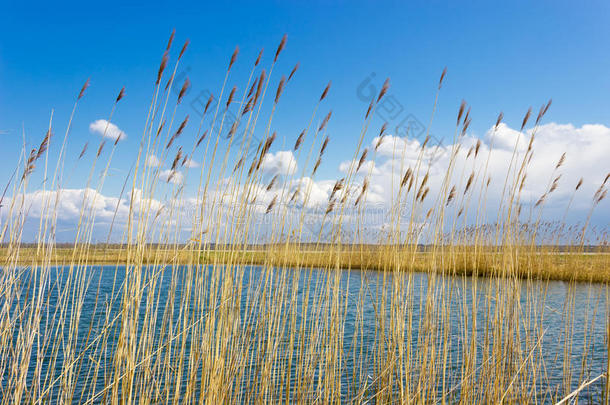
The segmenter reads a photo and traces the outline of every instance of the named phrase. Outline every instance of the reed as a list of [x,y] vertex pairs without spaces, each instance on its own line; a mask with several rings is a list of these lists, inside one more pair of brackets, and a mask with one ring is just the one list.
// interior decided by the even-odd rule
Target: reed
[[[565,223],[574,198],[585,180],[575,185],[561,221],[548,222],[542,218],[546,200],[562,186],[561,177],[568,154],[560,156],[527,221],[522,214],[523,192],[537,132],[552,102],[543,105],[530,131],[531,109],[523,116],[518,141],[530,144],[524,152],[515,145],[506,174],[497,218],[488,218],[488,191],[492,180],[488,171],[493,139],[486,157],[480,141],[470,147],[461,144],[473,118],[465,101],[459,106],[449,164],[438,189],[431,182],[432,163],[427,160],[429,133],[416,152],[417,159],[407,167],[405,150],[394,146],[395,176],[390,201],[382,208],[387,227],[371,235],[372,177],[377,150],[387,141],[387,122],[380,129],[373,147],[365,149],[374,112],[389,90],[389,78],[367,108],[345,176],[331,183],[328,199],[314,208],[315,178],[329,144],[332,112],[317,114],[328,102],[330,82],[313,102],[314,107],[305,129],[290,142],[297,159],[284,176],[266,177],[266,162],[279,147],[273,121],[298,74],[299,62],[275,83],[272,75],[288,42],[284,35],[267,67],[261,50],[244,85],[234,77],[240,47],[231,54],[218,98],[210,96],[198,124],[181,116],[191,81],[175,84],[175,74],[189,44],[187,40],[173,60],[173,31],[152,81],[153,90],[138,149],[115,208],[106,242],[122,234],[116,244],[94,243],[99,201],[120,139],[108,148],[102,138],[93,157],[86,155],[88,142],[75,157],[65,154],[72,120],[89,84],[88,80],[79,92],[61,144],[55,145],[53,120],[35,148],[24,147],[3,194],[0,230],[0,403],[194,403],[348,403],[564,403],[580,398],[593,403],[609,403],[610,392],[608,380],[610,259],[606,229],[591,226],[591,217],[606,197],[609,175],[598,187],[582,225]],[[73,191],[65,188],[64,165],[89,166],[73,242],[66,246],[57,243],[61,197]],[[28,244],[24,237],[32,196],[42,208],[35,240]],[[447,70],[440,75],[428,128],[433,122]],[[106,130],[127,91],[122,87],[112,102]],[[192,175],[197,186],[194,199],[183,185]],[[44,188],[37,191],[29,181],[42,172]],[[46,168],[54,159],[57,163],[53,174]],[[560,290],[561,306],[551,300]],[[312,219],[319,228],[307,233]],[[499,114],[493,135],[504,118]],[[202,163],[194,172],[193,160]]]

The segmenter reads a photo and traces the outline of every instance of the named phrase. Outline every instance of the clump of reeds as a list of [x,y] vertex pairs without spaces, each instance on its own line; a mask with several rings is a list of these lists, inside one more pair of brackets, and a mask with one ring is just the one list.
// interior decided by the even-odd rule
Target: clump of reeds
[[[2,197],[0,300],[0,402],[5,403],[151,403],[155,402],[260,403],[296,402],[301,403],[552,403],[587,395],[591,402],[608,401],[608,283],[610,276],[606,230],[590,229],[593,210],[605,201],[610,173],[595,191],[584,226],[565,223],[575,192],[582,192],[583,179],[574,186],[563,220],[553,223],[541,219],[545,202],[560,190],[566,155],[560,157],[538,202],[530,205],[536,219],[523,221],[524,190],[536,132],[552,102],[543,105],[530,132],[531,107],[521,122],[520,137],[530,136],[527,152],[512,155],[497,218],[487,218],[488,158],[480,141],[460,154],[472,117],[465,101],[459,107],[449,165],[438,190],[434,189],[433,168],[424,157],[430,141],[429,132],[420,146],[416,163],[397,168],[396,189],[382,216],[386,226],[374,234],[367,217],[375,155],[387,136],[388,124],[384,123],[370,149],[363,147],[375,110],[390,88],[389,78],[370,100],[347,174],[329,185],[328,198],[314,208],[312,184],[329,145],[332,110],[320,117],[317,108],[328,101],[330,81],[316,100],[309,124],[290,143],[302,170],[266,178],[264,163],[276,145],[277,133],[272,130],[275,111],[297,76],[298,62],[267,96],[274,69],[288,41],[283,36],[266,71],[261,50],[244,85],[232,85],[240,47],[232,52],[218,98],[209,96],[199,126],[189,125],[189,114],[176,125],[173,118],[183,110],[191,82],[185,79],[168,109],[178,66],[189,44],[187,40],[170,68],[175,31],[171,34],[161,60],[137,155],[114,208],[111,222],[120,232],[116,245],[94,244],[99,200],[119,138],[110,149],[100,140],[85,189],[79,212],[73,246],[61,248],[56,241],[64,183],[63,164],[84,165],[88,142],[75,157],[64,155],[72,116],[62,144],[55,148],[52,123],[37,147],[24,149]],[[36,171],[42,171],[43,187],[39,228],[33,247],[25,247],[23,237],[29,211],[26,201]],[[556,287],[550,279],[566,280],[564,307],[553,309],[544,292]],[[584,298],[578,282],[601,282],[601,294]],[[193,199],[177,179],[190,177],[198,185]],[[57,153],[57,170],[47,173],[50,152]],[[97,161],[107,159],[99,177],[94,176]],[[111,115],[126,93],[123,87],[114,101]],[[89,86],[89,79],[78,93],[74,110]],[[438,81],[437,98],[446,77],[446,68]],[[312,216],[319,227],[307,232]],[[270,96],[271,113],[261,107]],[[200,162],[198,172],[188,163],[192,159]],[[159,166],[149,165],[149,157],[158,157]],[[111,225],[106,240],[117,238]],[[584,242],[596,237],[595,250]],[[494,127],[496,132],[504,117],[500,113]],[[162,167],[170,167],[170,175],[162,177]]]

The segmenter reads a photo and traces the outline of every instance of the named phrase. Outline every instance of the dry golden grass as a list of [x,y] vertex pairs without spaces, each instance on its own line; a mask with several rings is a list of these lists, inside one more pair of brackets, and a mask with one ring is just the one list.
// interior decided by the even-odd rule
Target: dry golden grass
[[[115,229],[122,237],[115,247],[92,243],[96,229],[96,198],[103,190],[119,141],[107,146],[103,139],[94,150],[71,249],[56,244],[61,193],[67,181],[66,166],[84,164],[87,144],[78,156],[66,156],[69,133],[80,100],[87,95],[88,80],[79,92],[63,136],[52,137],[53,117],[38,147],[21,152],[15,173],[8,181],[0,230],[0,403],[327,403],[553,403],[587,396],[586,401],[609,404],[608,357],[610,350],[610,266],[605,229],[590,240],[593,211],[606,199],[608,175],[598,189],[582,226],[566,225],[565,218],[550,227],[542,221],[545,204],[557,189],[565,156],[560,158],[529,219],[523,220],[521,195],[531,159],[536,132],[551,102],[542,105],[531,131],[524,131],[533,114],[526,112],[504,180],[497,221],[486,227],[489,154],[484,156],[479,142],[465,157],[473,169],[456,169],[459,149],[471,122],[470,109],[460,105],[448,164],[439,189],[430,188],[430,168],[423,156],[430,137],[420,145],[415,165],[400,168],[401,174],[384,213],[389,225],[374,243],[364,238],[372,168],[359,179],[367,156],[375,156],[386,135],[387,125],[382,125],[375,148],[366,149],[373,114],[391,85],[387,79],[364,113],[360,132],[354,139],[352,163],[316,215],[331,231],[310,238],[304,228],[313,180],[326,155],[331,112],[325,112],[330,83],[323,89],[304,130],[295,139],[294,150],[300,169],[282,180],[264,178],[262,168],[265,157],[274,150],[277,137],[272,128],[277,107],[298,76],[297,66],[268,90],[287,39],[284,35],[265,70],[259,54],[244,85],[233,86],[234,65],[239,62],[239,47],[231,54],[218,97],[209,97],[199,122],[181,114],[190,81],[174,82],[188,40],[171,66],[173,32],[153,77],[154,89],[132,170],[123,183],[124,216]],[[43,178],[38,217],[30,218],[26,199],[38,170]],[[342,230],[347,217],[355,218],[358,240],[344,240]],[[32,248],[23,238],[26,218],[39,224]],[[176,180],[182,175],[198,185],[193,199]],[[551,280],[564,280],[559,299],[547,296]],[[112,104],[108,123],[126,94],[122,88]],[[434,117],[446,70],[441,74],[430,120]],[[189,171],[187,160],[197,156],[201,169]],[[98,263],[113,266],[101,272],[91,268]],[[525,153],[516,147],[523,139],[530,144]],[[580,181],[573,191],[565,215],[581,185]],[[190,200],[194,209],[185,213],[183,205]],[[162,165],[147,165],[153,155]],[[261,107],[271,97],[270,108]],[[236,106],[235,119],[228,111]]]
[[[141,259],[143,264],[187,265],[193,263],[202,264],[221,263],[235,263],[247,265],[261,265],[268,263],[289,267],[304,267],[327,268],[337,266],[340,270],[355,269],[364,269],[374,271],[382,271],[392,269],[398,260],[402,272],[429,272],[432,268],[430,247],[423,247],[414,253],[413,249],[378,246],[347,246],[339,250],[335,248],[315,246],[282,245],[267,247],[252,247],[241,250],[219,249],[200,251],[184,246],[175,249],[158,247],[151,247],[143,250]],[[605,251],[580,252],[560,251],[549,247],[536,249],[532,251],[526,249],[519,255],[515,275],[519,278],[528,279],[604,283],[610,282],[610,253]],[[444,252],[445,257],[452,262],[451,270],[454,275],[474,275],[484,277],[503,275],[502,253],[495,252],[490,249],[475,252],[472,246],[454,246]],[[36,247],[21,248],[21,254],[16,263],[23,265],[39,265],[47,263],[54,266],[68,265],[74,254],[74,248],[56,248],[51,256],[39,254]],[[128,263],[128,250],[120,247],[100,247],[92,245],[87,252],[87,261],[89,265],[124,265]],[[6,248],[0,248],[0,260],[5,261],[8,253]]]

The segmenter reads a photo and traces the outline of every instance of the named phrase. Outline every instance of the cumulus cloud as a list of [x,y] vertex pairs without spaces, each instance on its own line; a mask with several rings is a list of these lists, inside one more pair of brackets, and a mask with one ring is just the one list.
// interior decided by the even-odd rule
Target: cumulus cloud
[[[553,179],[560,175],[557,190],[550,194],[546,204],[549,209],[564,207],[570,198],[579,179],[584,176],[583,186],[575,196],[572,209],[589,209],[593,195],[610,169],[608,157],[610,153],[610,128],[603,125],[584,125],[578,128],[571,124],[549,123],[538,127],[534,137],[532,158],[527,167],[527,176],[521,198],[523,203],[533,205],[549,187]],[[497,130],[489,129],[482,139],[476,160],[472,150],[480,139],[469,135],[461,137],[451,183],[464,188],[467,179],[473,172],[478,185],[492,178],[485,197],[489,202],[500,201],[506,178],[513,179],[516,164],[520,165],[527,149],[532,130],[522,133],[502,123]],[[371,177],[371,183],[381,186],[386,201],[392,200],[391,191],[396,189],[405,170],[417,167],[419,154],[423,152],[420,179],[425,171],[430,173],[428,182],[431,197],[439,190],[449,166],[454,145],[427,145],[422,152],[419,140],[387,135],[377,150],[376,172]],[[559,170],[555,168],[564,151],[567,157]],[[509,167],[516,146],[515,164]],[[378,143],[378,137],[371,142],[372,148]]]
[[195,161],[189,158],[185,161],[185,162],[184,166],[188,168],[195,168],[199,167],[199,164]]
[[160,161],[156,156],[151,154],[146,159],[146,165],[149,167],[159,167],[161,162]]
[[168,182],[170,182],[174,184],[179,184],[183,182],[183,176],[182,172],[168,169],[163,171],[159,174],[159,178],[163,181]]
[[284,175],[289,175],[295,173],[297,166],[296,160],[293,155],[292,151],[279,151],[275,153],[267,153],[263,159],[261,169],[266,172],[272,172]]
[[[495,221],[498,214],[498,202],[502,197],[506,177],[513,179],[516,164],[509,165],[517,144],[515,162],[520,165],[527,150],[531,129],[523,135],[503,123],[495,132],[492,128],[480,138],[469,135],[460,138],[459,145],[427,145],[423,150],[420,142],[415,139],[387,135],[375,153],[371,152],[369,158],[347,188],[349,209],[355,209],[353,203],[360,192],[366,175],[368,180],[366,207],[378,210],[379,215],[373,217],[366,223],[372,229],[393,220],[387,209],[396,198],[404,172],[410,167],[415,170],[419,167],[419,182],[427,172],[430,191],[425,203],[429,206],[435,202],[450,163],[452,151],[458,149],[450,185],[457,188],[456,199],[448,209],[453,213],[467,202],[470,194],[463,195],[467,180],[473,173],[475,185],[469,189],[475,202],[481,192],[485,201],[486,223]],[[181,207],[171,215],[180,215],[182,227],[192,226],[194,215],[201,213],[206,218],[222,218],[218,227],[231,226],[231,217],[246,197],[260,205],[253,209],[263,218],[267,207],[277,195],[280,200],[275,207],[288,207],[293,210],[286,217],[298,221],[304,208],[314,213],[309,218],[323,218],[337,178],[343,177],[352,161],[345,161],[337,164],[337,177],[330,179],[314,179],[307,177],[290,180],[286,178],[267,191],[269,181],[254,185],[245,192],[243,188],[230,186],[236,179],[229,177],[210,188],[209,192],[218,195],[222,203],[209,209],[222,211],[202,211],[194,199],[185,197],[171,203],[158,201],[150,197],[146,201],[138,191],[122,199],[101,194],[92,189],[82,190],[62,190],[59,200],[53,192],[38,192],[27,194],[25,206],[30,217],[43,216],[44,201],[58,201],[58,219],[77,222],[84,202],[96,213],[100,223],[113,217],[126,218],[131,203],[137,212],[142,207],[152,207],[153,212],[164,212],[163,206]],[[584,125],[580,127],[569,124],[550,123],[539,127],[536,131],[533,144],[533,156],[527,167],[527,176],[521,196],[527,212],[549,188],[551,182],[560,175],[557,189],[547,197],[544,210],[551,218],[560,220],[573,196],[568,222],[584,221],[592,205],[592,198],[610,169],[610,128],[603,125]],[[296,171],[296,162],[290,150],[267,154],[262,165],[264,171],[276,174],[290,174]],[[609,220],[608,198],[596,209],[592,223],[608,224]],[[160,180],[178,184],[183,182],[183,172],[164,170],[159,173]],[[585,181],[575,195],[574,187],[582,176]],[[565,162],[557,169],[557,163],[565,151]],[[411,199],[402,206],[410,213]],[[371,143],[372,152],[377,143],[376,137]],[[483,187],[488,178],[492,178],[488,188]],[[477,210],[477,203],[471,202],[472,210]],[[3,204],[7,207],[11,204],[8,197]],[[477,157],[473,151],[479,142]],[[289,202],[292,195],[298,190],[295,199]],[[316,236],[319,228],[313,227]],[[2,208],[3,216],[8,209]],[[233,194],[226,190],[236,190]]]
[[[375,166],[375,162],[371,160],[365,160],[362,164],[356,174],[359,175],[367,175],[371,174],[375,175],[379,174],[379,170]],[[355,170],[358,167],[359,161],[343,161],[339,166],[339,171],[343,173],[347,173],[352,165]]]
[[115,140],[124,140],[127,136],[119,127],[112,123],[103,119],[99,119],[90,123],[89,128],[90,132],[94,133],[109,139]]

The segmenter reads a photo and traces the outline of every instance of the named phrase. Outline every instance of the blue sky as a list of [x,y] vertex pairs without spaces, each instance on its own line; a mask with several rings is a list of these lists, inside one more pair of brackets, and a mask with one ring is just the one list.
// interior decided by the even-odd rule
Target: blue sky
[[[0,20],[4,33],[0,46],[0,168],[4,185],[15,165],[24,129],[27,143],[37,144],[43,136],[53,108],[55,133],[62,136],[79,86],[89,77],[92,83],[78,110],[70,136],[68,155],[78,154],[84,143],[96,137],[88,130],[90,122],[107,117],[119,89],[125,85],[127,95],[112,120],[128,135],[118,151],[113,167],[117,174],[128,170],[141,135],[159,61],[172,28],[176,29],[176,49],[188,38],[191,42],[182,64],[193,84],[190,98],[203,89],[218,93],[229,57],[237,44],[241,50],[232,79],[236,84],[243,83],[260,48],[265,47],[264,66],[269,65],[282,34],[288,34],[288,44],[276,69],[276,80],[298,61],[301,67],[282,100],[272,127],[288,146],[306,124],[319,94],[330,79],[334,84],[324,111],[333,108],[328,159],[321,168],[323,176],[336,176],[339,162],[349,159],[367,104],[358,98],[358,86],[372,74],[378,87],[386,76],[392,80],[390,93],[401,106],[400,118],[411,114],[424,124],[428,122],[440,73],[446,65],[448,72],[431,132],[438,138],[452,137],[456,111],[463,98],[472,106],[472,135],[482,137],[502,110],[508,127],[518,128],[528,106],[538,107],[552,97],[554,103],[544,121],[571,125],[601,124],[609,127],[610,59],[606,39],[610,37],[610,3],[601,1],[575,2],[564,1],[458,2],[313,1],[301,2],[131,2],[4,2]],[[118,192],[123,182],[110,178],[104,191],[110,194]],[[82,184],[88,173],[76,170],[71,177],[72,186]],[[189,113],[187,106],[177,115],[177,120]],[[373,132],[383,123],[379,117]]]

